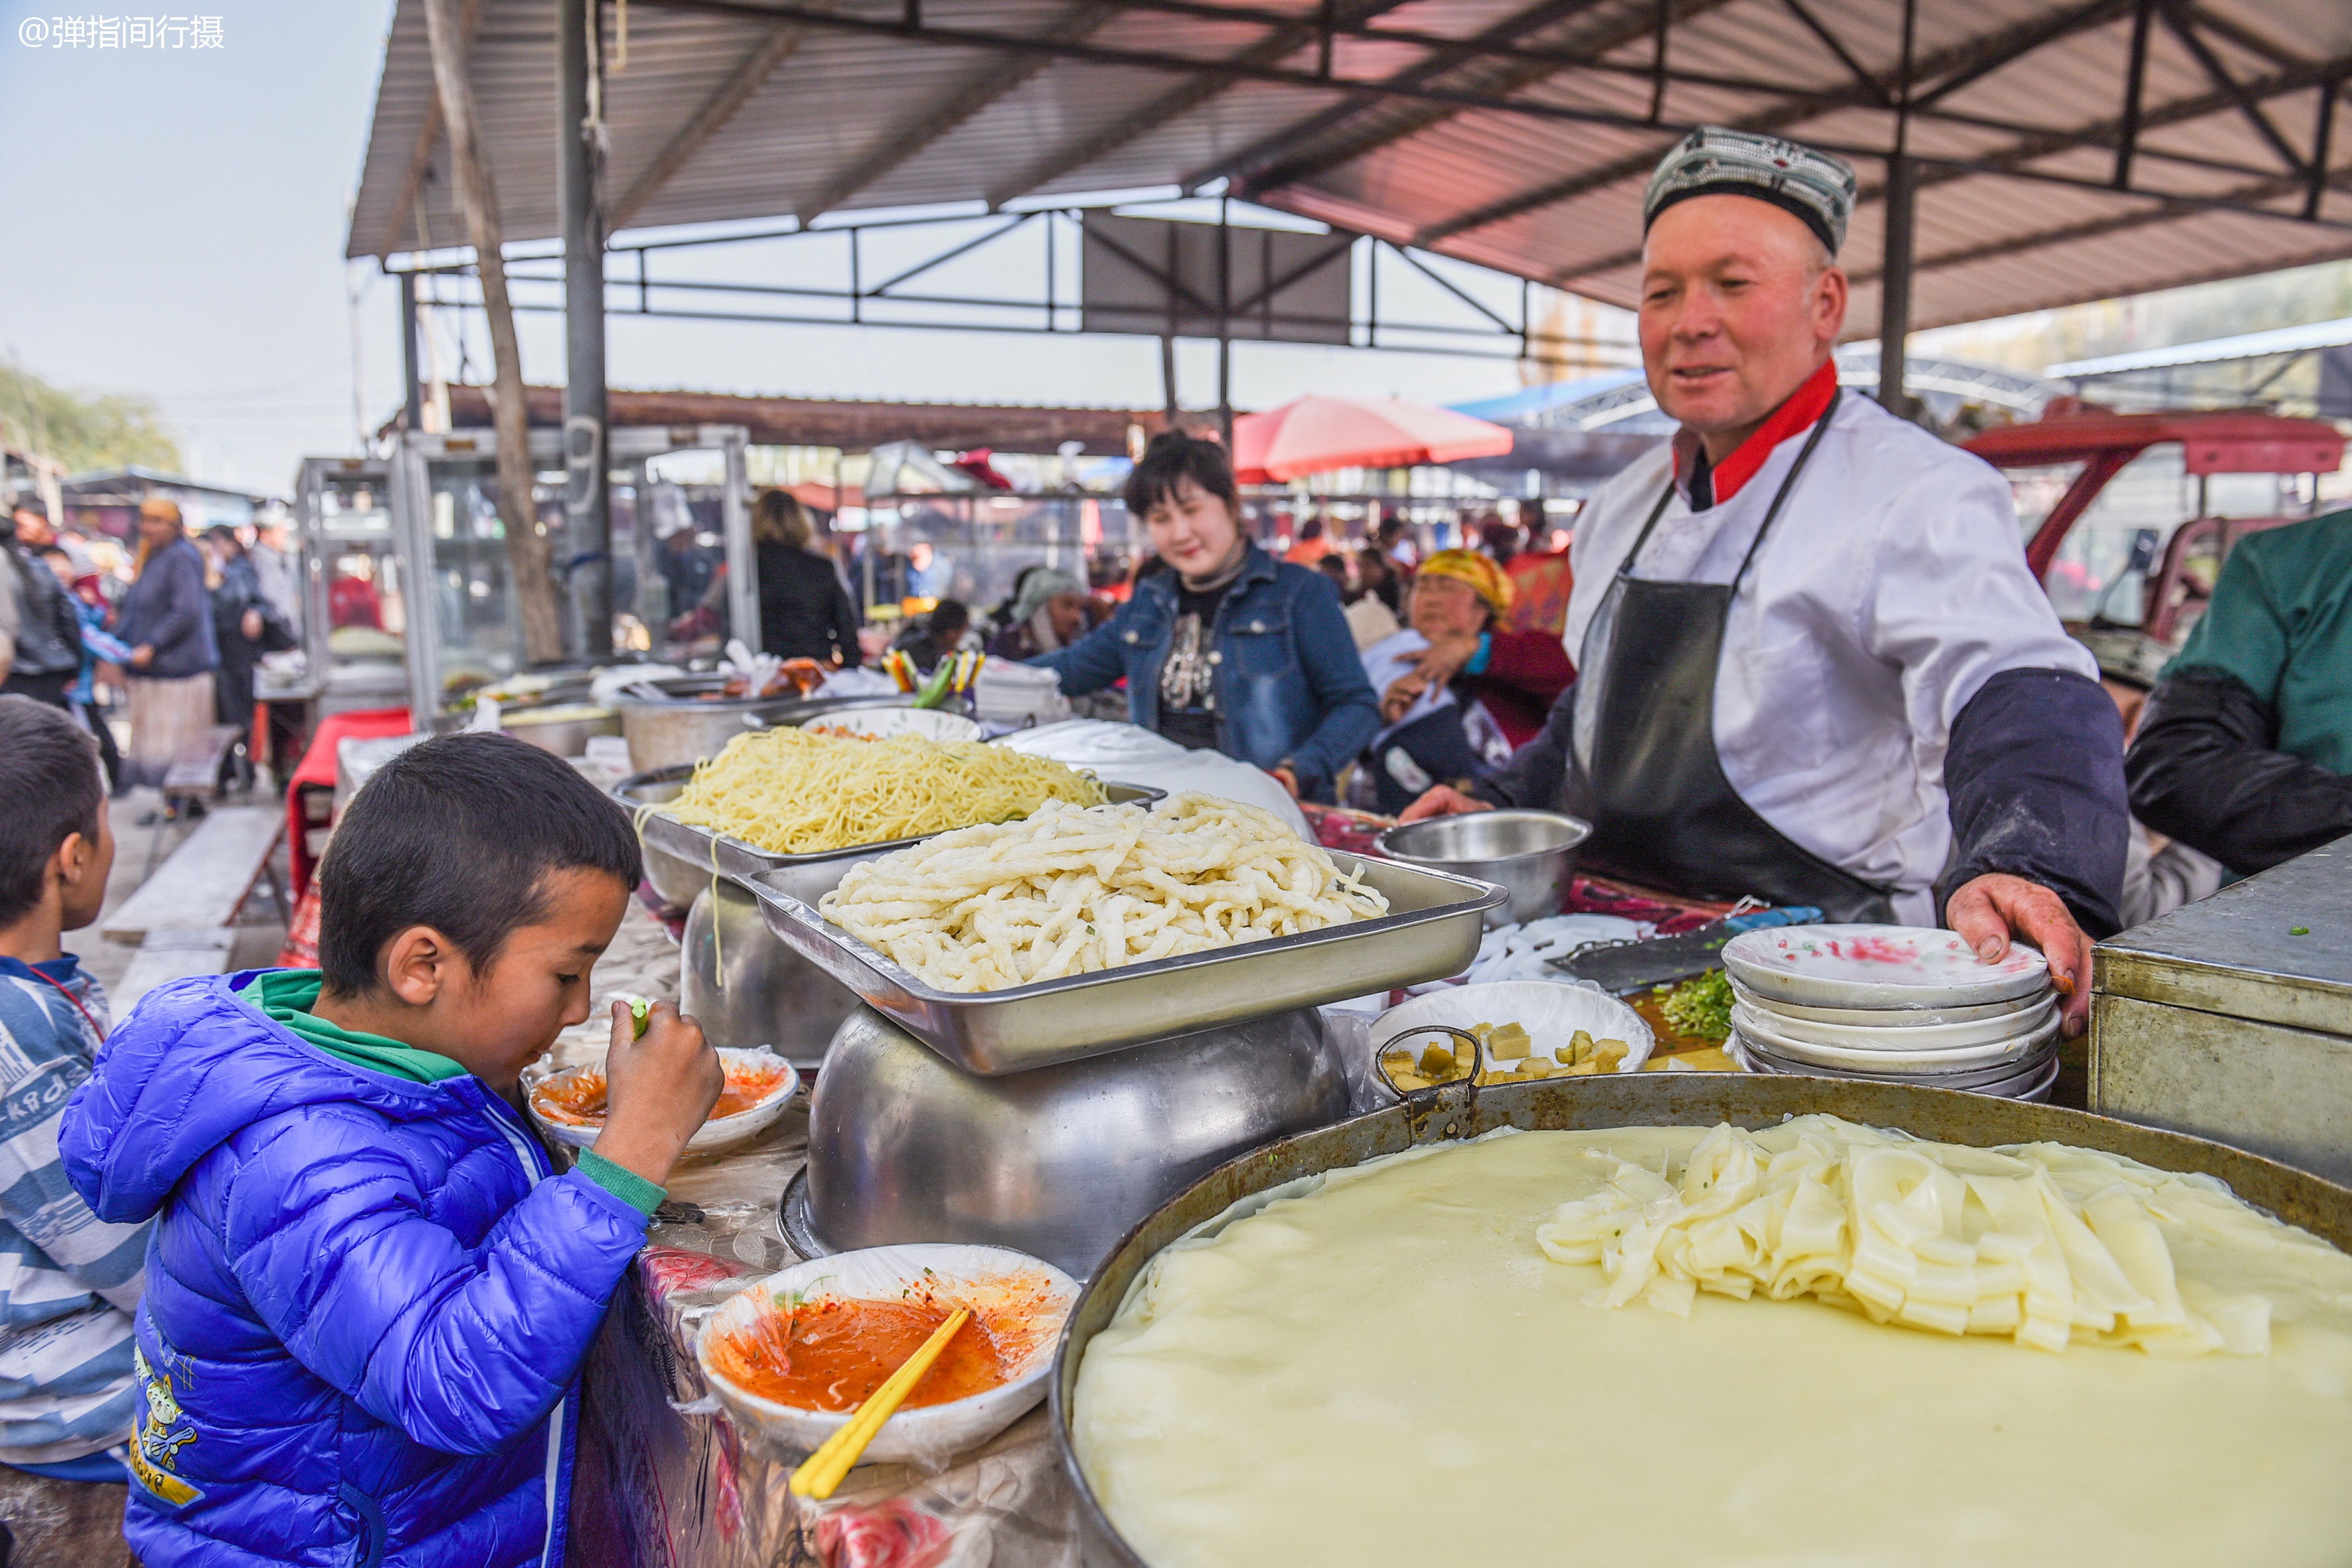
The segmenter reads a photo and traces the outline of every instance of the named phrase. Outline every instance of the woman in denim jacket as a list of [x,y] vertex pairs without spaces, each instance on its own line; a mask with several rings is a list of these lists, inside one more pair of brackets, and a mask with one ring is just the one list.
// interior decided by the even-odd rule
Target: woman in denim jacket
[[1125,500],[1130,514],[1143,518],[1164,571],[1142,578],[1114,617],[1068,648],[1029,661],[1055,671],[1066,695],[1100,690],[1125,678],[1131,721],[1194,749],[1213,748],[1268,771],[1297,797],[1331,800],[1334,776],[1379,728],[1378,708],[1333,584],[1318,571],[1274,560],[1242,533],[1237,492],[1225,450],[1216,443],[1170,432],[1156,438],[1128,480]]

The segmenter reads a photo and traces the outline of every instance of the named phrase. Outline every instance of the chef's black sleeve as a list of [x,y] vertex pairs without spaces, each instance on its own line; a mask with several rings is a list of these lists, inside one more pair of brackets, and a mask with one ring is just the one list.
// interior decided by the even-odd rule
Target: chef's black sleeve
[[1565,781],[1576,683],[1572,679],[1554,701],[1541,731],[1516,752],[1496,775],[1475,785],[1471,793],[1492,805],[1549,810],[1558,808]]
[[2216,667],[2200,666],[2172,670],[2152,690],[2125,764],[2133,811],[2151,828],[2178,839],[2242,875],[2259,872],[2352,832],[2352,780],[2277,749],[2278,714],[2237,676]]
[[2043,885],[2057,892],[2084,930],[2096,939],[2120,929],[2119,907],[2130,825],[2123,773],[2123,731],[2117,707],[2100,684],[2074,672],[2046,669],[2008,669],[1993,675],[1962,710],[1952,728],[1944,767],[1956,858],[1937,889],[1938,905],[1973,878],[2002,872]]

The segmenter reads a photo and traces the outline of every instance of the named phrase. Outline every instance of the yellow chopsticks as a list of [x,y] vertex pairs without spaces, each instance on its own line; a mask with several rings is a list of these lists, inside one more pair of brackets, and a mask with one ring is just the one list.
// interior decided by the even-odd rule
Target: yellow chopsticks
[[875,1393],[854,1412],[847,1422],[813,1453],[791,1476],[788,1486],[793,1495],[823,1500],[833,1494],[886,1422],[892,1415],[971,1316],[970,1309],[959,1308]]

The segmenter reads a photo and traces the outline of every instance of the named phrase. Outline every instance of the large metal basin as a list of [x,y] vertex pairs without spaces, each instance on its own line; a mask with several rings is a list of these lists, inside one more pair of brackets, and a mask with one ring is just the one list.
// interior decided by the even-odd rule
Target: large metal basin
[[836,1028],[860,1004],[856,994],[779,942],[767,928],[758,902],[733,881],[704,873],[692,897],[682,941],[683,1009],[699,1022],[714,1046],[747,1048],[766,1046],[805,1072],[822,1062]]
[[1244,1150],[1345,1115],[1348,1096],[1338,1056],[1314,1008],[1282,1013],[1090,1059],[992,1079],[965,1072],[879,1014],[860,1006],[838,1028],[811,1100],[806,1215],[815,1241],[833,1251],[898,1243],[950,1241],[1015,1247],[1084,1279],[1130,1227],[1209,1170]]
[[639,773],[694,762],[714,755],[749,723],[782,721],[786,716],[814,706],[803,698],[730,698],[722,695],[728,677],[712,674],[646,681],[622,689],[614,700],[628,745],[632,769]]
[[2073,1110],[1938,1089],[1795,1077],[1761,1078],[1696,1073],[1631,1075],[1485,1089],[1457,1084],[1370,1115],[1268,1144],[1213,1171],[1137,1226],[1095,1271],[1065,1328],[1050,1387],[1052,1431],[1076,1499],[1082,1562],[1091,1568],[1150,1568],[1111,1526],[1077,1461],[1069,1434],[1076,1374],[1091,1339],[1112,1320],[1141,1269],[1161,1248],[1252,1196],[1294,1181],[1422,1144],[1475,1136],[1507,1124],[1532,1131],[1731,1123],[1754,1130],[1792,1115],[1825,1112],[1939,1141],[1986,1146],[2046,1140],[2105,1151],[2167,1170],[2207,1173],[2229,1184],[2242,1199],[2352,1251],[2352,1189],[2221,1144]]

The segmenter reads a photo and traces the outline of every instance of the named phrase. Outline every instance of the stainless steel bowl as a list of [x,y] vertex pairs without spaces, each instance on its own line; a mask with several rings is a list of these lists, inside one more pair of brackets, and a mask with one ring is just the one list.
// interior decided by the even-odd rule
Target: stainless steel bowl
[[1076,1500],[1080,1562],[1087,1568],[1150,1568],[1143,1556],[1118,1533],[1076,1458],[1070,1435],[1076,1375],[1091,1340],[1111,1322],[1139,1273],[1170,1243],[1269,1189],[1419,1145],[1478,1136],[1506,1125],[1529,1130],[1571,1130],[1633,1126],[1769,1126],[1789,1116],[1824,1112],[1931,1139],[1979,1146],[2051,1141],[2113,1152],[2163,1170],[2206,1173],[2227,1183],[2241,1199],[2341,1247],[2352,1249],[2352,1190],[2277,1163],[2200,1139],[2068,1110],[1940,1089],[1808,1078],[1695,1073],[1636,1073],[1482,1089],[1456,1084],[1377,1112],[1284,1140],[1212,1173],[1137,1226],[1097,1268],[1066,1323],[1049,1390],[1053,1434]]
[[615,699],[634,771],[644,772],[713,756],[750,721],[765,722],[808,705],[803,698],[730,698],[723,696],[726,676],[702,675],[641,682],[622,689]]
[[897,1243],[948,1241],[1012,1246],[1084,1279],[1134,1225],[1207,1171],[1268,1141],[1338,1120],[1348,1100],[1339,1056],[1314,1008],[1292,1011],[1067,1064],[988,1079],[963,1071],[877,1012],[859,1006],[836,1031],[811,1100],[807,1175],[809,1227],[820,1245],[837,1251]]
[[682,1000],[684,1010],[700,1023],[713,1046],[749,1048],[766,1046],[805,1072],[823,1062],[835,1030],[859,1005],[858,996],[783,944],[768,929],[759,902],[733,881],[704,872],[684,902],[691,903],[682,939]]
[[1508,894],[1507,903],[1487,912],[1486,923],[1491,928],[1559,914],[1580,847],[1592,830],[1589,824],[1560,813],[1518,808],[1505,808],[1429,819],[1386,829],[1377,840],[1381,852],[1393,859],[1503,886]]

